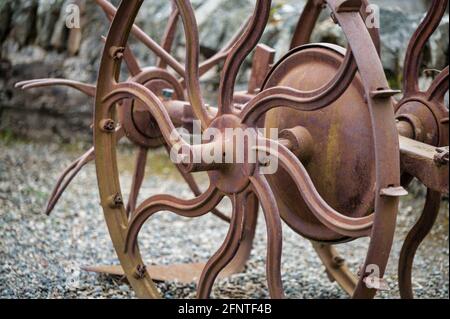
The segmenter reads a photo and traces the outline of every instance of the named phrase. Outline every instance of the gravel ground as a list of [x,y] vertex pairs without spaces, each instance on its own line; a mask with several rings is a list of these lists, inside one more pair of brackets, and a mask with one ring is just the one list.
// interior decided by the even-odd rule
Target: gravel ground
[[[96,264],[117,264],[115,254],[107,232],[99,202],[94,168],[91,164],[83,170],[66,192],[51,217],[42,215],[44,205],[59,172],[80,153],[79,147],[19,142],[9,143],[0,141],[0,298],[133,298],[134,294],[128,285],[115,278],[81,271],[82,266]],[[155,264],[161,264],[205,261],[220,245],[227,232],[227,225],[211,215],[190,221],[171,214],[159,214],[145,225],[140,237],[140,243],[145,259]],[[336,284],[329,281],[309,242],[284,227],[283,277],[287,298],[347,298]],[[414,275],[414,289],[419,298],[449,298],[449,251],[448,202],[444,202],[437,224],[429,238],[421,247],[417,257]],[[263,223],[259,222],[254,250],[245,272],[217,282],[213,292],[214,298],[268,298],[265,280],[265,248],[266,240]],[[171,167],[163,153],[152,154],[147,170],[151,178],[146,179],[142,194],[169,193],[188,197],[191,193]],[[396,270],[397,258],[402,240],[417,218],[423,201],[422,197],[415,199],[411,196],[402,203],[395,243],[386,279],[392,289],[379,294],[379,298],[398,298],[399,294],[396,285]],[[187,285],[172,282],[157,284],[165,298],[194,298],[196,285]],[[367,243],[365,239],[338,247],[354,270],[362,262]],[[120,157],[123,189],[127,189],[131,179],[132,152],[125,149]]]

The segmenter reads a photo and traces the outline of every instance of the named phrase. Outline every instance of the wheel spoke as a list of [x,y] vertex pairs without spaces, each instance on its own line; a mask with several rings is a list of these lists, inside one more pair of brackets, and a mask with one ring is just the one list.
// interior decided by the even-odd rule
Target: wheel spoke
[[132,216],[135,210],[138,197],[143,181],[145,174],[145,168],[147,161],[148,149],[143,147],[139,147],[133,176],[131,190],[129,195],[129,199],[126,208],[127,216]]
[[[135,37],[151,50],[159,57],[166,62],[169,66],[173,68],[175,72],[179,74],[181,77],[185,77],[185,71],[182,65],[175,59],[155,41],[150,37],[141,29],[137,25],[133,25],[131,32]],[[96,0],[97,4],[104,10],[108,18],[111,20],[116,16],[117,10],[112,4],[105,0]]]
[[320,195],[316,189],[311,179],[303,165],[294,154],[289,151],[286,147],[273,141],[265,141],[255,148],[259,151],[268,153],[277,158],[281,166],[291,177],[295,183],[303,199],[316,218],[320,220],[323,224],[332,229],[340,234],[356,238],[361,237],[369,236],[373,223],[374,217],[373,213],[367,217],[355,218],[348,217],[336,211],[330,206],[326,202]]
[[[245,107],[241,113],[242,122],[249,124],[255,123],[266,113],[272,109],[281,106],[295,109],[301,111],[315,111],[329,106],[344,94],[347,89],[352,82],[357,71],[357,67],[351,50],[346,52],[339,48],[333,45],[321,44],[321,46],[326,46],[337,50],[346,55],[343,62],[333,79],[323,87],[313,91],[302,91],[292,88],[279,86],[265,89],[250,101]],[[302,46],[302,49],[317,46],[315,45]]]
[[207,191],[197,198],[190,200],[184,200],[168,195],[160,195],[152,197],[143,202],[137,209],[128,226],[125,245],[125,252],[135,253],[136,248],[137,238],[140,230],[145,222],[156,213],[163,211],[169,211],[181,216],[191,218],[203,216],[208,213],[219,204],[223,197],[215,187],[211,186]]
[[[150,90],[144,86],[138,83],[131,81],[118,84],[114,87],[114,89],[102,100],[108,107],[105,114],[109,113],[111,108],[119,101],[128,98],[140,100],[143,104],[147,106],[153,117],[157,123],[165,140],[171,149],[177,142],[187,144],[177,132],[165,107],[159,98]],[[176,134],[175,140],[172,134]]]
[[[302,45],[308,44],[310,42],[312,33],[317,23],[319,17],[321,13],[326,6],[326,0],[309,0],[306,4],[300,17],[294,32],[293,38],[291,42],[290,48],[293,49]],[[368,28],[370,33],[373,41],[379,53],[381,47],[380,42],[379,29],[375,28]],[[360,13],[364,20],[368,17],[369,13],[367,10],[368,6],[370,5],[368,0],[361,0],[362,4]]]
[[265,218],[268,238],[267,247],[267,257],[266,261],[267,277],[268,284],[271,297],[276,299],[280,299],[284,298],[284,293],[281,275],[282,240],[282,227],[281,220],[276,200],[272,191],[266,179],[263,175],[257,175],[251,178],[252,186],[260,201],[262,206]]
[[243,235],[246,221],[245,210],[247,193],[238,195],[234,193],[232,200],[233,210],[229,230],[225,240],[220,248],[211,258],[207,263],[203,271],[198,284],[198,290],[197,295],[199,299],[205,299],[209,298],[214,282],[221,271],[231,262],[238,252]]
[[231,50],[225,62],[224,69],[222,73],[218,106],[219,111],[219,115],[233,113],[234,109],[233,102],[234,86],[240,67],[250,52],[254,49],[261,37],[270,15],[271,1],[267,0],[258,0],[251,21],[246,28],[244,33]]
[[445,97],[445,94],[448,92],[449,88],[449,66],[448,66],[442,71],[441,71],[428,90],[426,94],[428,100],[433,101],[441,102],[442,103]]
[[403,299],[413,299],[414,295],[412,287],[412,269],[415,255],[419,246],[430,232],[436,220],[439,213],[441,194],[435,191],[428,189],[428,191],[425,206],[421,216],[415,225],[408,234],[403,244],[402,249],[400,254],[398,274],[400,290],[400,294]]
[[[172,48],[176,33],[179,19],[179,11],[174,2],[172,0],[172,11],[170,17],[169,17],[167,26],[163,36],[163,38],[161,46],[165,51],[170,53],[170,52]],[[167,64],[163,59],[159,58],[159,60],[156,65],[160,68],[166,68]]]
[[407,50],[404,66],[403,85],[405,96],[419,92],[419,86],[418,81],[421,57],[427,42],[439,25],[442,18],[445,13],[447,5],[447,1],[443,0],[433,0],[426,16],[414,34]]

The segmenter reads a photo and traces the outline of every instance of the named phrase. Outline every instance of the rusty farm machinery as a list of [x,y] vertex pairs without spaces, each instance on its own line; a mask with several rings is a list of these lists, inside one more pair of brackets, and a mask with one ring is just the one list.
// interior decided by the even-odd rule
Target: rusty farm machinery
[[[379,30],[366,25],[368,1],[364,0],[309,0],[300,16],[289,53],[274,63],[274,50],[258,43],[269,20],[271,0],[256,0],[254,11],[226,46],[207,60],[200,62],[199,37],[194,11],[189,0],[174,0],[162,43],[157,43],[134,23],[143,0],[123,0],[117,9],[107,0],[95,0],[111,21],[95,85],[62,79],[41,79],[21,82],[16,85],[24,89],[60,85],[72,87],[95,99],[93,130],[94,146],[68,167],[58,180],[47,206],[47,214],[51,212],[70,182],[87,163],[95,161],[101,204],[110,235],[124,274],[139,297],[156,298],[160,296],[153,279],[160,274],[147,268],[140,254],[137,238],[144,223],[157,213],[168,211],[192,219],[211,213],[229,224],[229,231],[220,249],[203,265],[178,265],[174,271],[186,274],[198,273],[198,298],[208,298],[215,280],[221,272],[232,273],[242,271],[251,251],[259,208],[261,206],[267,229],[267,280],[271,298],[284,298],[281,272],[282,222],[311,242],[329,274],[352,298],[373,298],[383,286],[383,278],[392,247],[400,197],[405,195],[412,180],[417,179],[428,188],[425,207],[418,222],[410,231],[403,245],[398,268],[399,288],[403,298],[413,298],[411,281],[413,262],[417,248],[431,230],[439,210],[442,194],[448,194],[448,110],[444,102],[448,89],[449,66],[440,72],[426,91],[421,91],[418,84],[422,54],[427,41],[438,26],[447,8],[447,0],[433,0],[428,12],[411,39],[406,55],[402,91],[391,90],[381,64]],[[188,152],[181,162],[174,163],[195,196],[189,200],[156,193],[141,203],[136,200],[143,182],[148,151],[165,147],[169,152],[178,145]],[[247,148],[242,162],[192,162],[195,155],[221,148],[225,157],[234,151],[235,143],[229,143],[224,132],[228,129],[254,130],[257,143]],[[116,154],[117,142],[127,138],[138,150],[129,198],[125,201],[122,195]],[[311,34],[322,10],[327,8],[349,42],[346,48],[326,43],[310,43]],[[358,273],[352,273],[334,247],[363,237],[369,238],[366,257]],[[217,107],[207,106],[201,91],[200,78],[218,64],[222,66]],[[181,127],[191,130],[195,119],[203,131],[212,128],[222,133],[218,138],[191,145],[175,129]],[[157,55],[156,66],[142,67],[134,55],[129,40],[132,35]],[[242,63],[253,52],[253,66],[247,92],[235,92],[235,83]],[[178,26],[183,27],[186,48],[185,65],[171,55]],[[192,176],[193,172],[207,172],[209,187],[203,192]],[[225,196],[231,200],[232,210],[229,215],[216,208]],[[276,159],[279,169],[272,174],[265,174],[263,169]],[[260,134],[260,128],[279,130],[277,137]],[[129,77],[121,82],[121,65],[123,61]],[[264,154],[254,162],[248,160],[256,154]]]

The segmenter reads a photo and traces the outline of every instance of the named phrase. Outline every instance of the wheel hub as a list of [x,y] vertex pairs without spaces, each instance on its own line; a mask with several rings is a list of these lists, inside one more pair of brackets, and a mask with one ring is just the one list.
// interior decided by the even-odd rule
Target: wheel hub
[[250,138],[255,131],[241,124],[240,119],[233,115],[224,115],[213,121],[210,128],[220,132],[224,147],[223,148],[222,160],[231,165],[220,165],[219,169],[208,173],[213,184],[225,194],[230,194],[239,193],[246,189],[250,182],[249,178],[253,173],[255,169],[255,162],[251,160],[251,156],[249,148],[249,139],[245,138],[241,140],[241,132],[249,133]]

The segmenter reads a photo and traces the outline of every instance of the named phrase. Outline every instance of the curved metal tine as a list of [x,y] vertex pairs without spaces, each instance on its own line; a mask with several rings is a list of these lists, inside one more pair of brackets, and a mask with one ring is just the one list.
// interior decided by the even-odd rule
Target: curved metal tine
[[145,174],[145,169],[147,161],[148,149],[143,147],[139,147],[136,158],[135,170],[134,171],[131,188],[127,205],[126,212],[128,217],[132,217],[135,210],[138,197],[143,181]]
[[25,90],[34,88],[54,86],[67,86],[75,89],[91,97],[95,97],[96,87],[95,85],[88,84],[72,80],[62,79],[47,78],[45,79],[37,79],[26,81],[22,81],[15,84],[15,87]]
[[[199,187],[192,174],[188,173],[179,165],[174,163],[175,166],[182,177],[188,185],[192,192],[195,196],[200,196],[202,192],[201,191]],[[225,222],[230,223],[231,219],[230,217],[229,217],[217,209],[215,208],[210,212],[214,215]],[[165,143],[165,147],[168,153],[169,155],[170,153],[170,148]]]
[[249,260],[252,248],[255,235],[258,218],[259,204],[257,197],[253,194],[249,194],[246,202],[245,211],[246,221],[244,227],[244,232],[242,240],[238,251],[234,258],[225,268],[221,273],[224,277],[237,273],[240,273],[244,271],[248,260]]
[[199,72],[200,76],[202,76],[223,60],[225,60],[233,47],[239,39],[242,34],[248,26],[250,24],[252,16],[249,16],[247,19],[237,31],[231,38],[227,44],[220,50],[214,55],[200,64]]
[[400,254],[398,274],[400,293],[402,299],[413,299],[414,295],[412,285],[412,269],[415,256],[418,248],[432,229],[432,228],[436,221],[440,208],[441,194],[435,191],[428,189],[425,205],[422,214],[417,222],[408,234],[403,244],[402,249]]
[[[326,7],[326,0],[309,0],[306,4],[300,17],[298,22],[291,42],[290,49],[293,49],[302,45],[308,44],[310,42],[312,33],[316,24],[321,13]],[[375,28],[369,28],[369,32],[370,32],[375,45],[379,53],[381,52],[379,30]],[[367,10],[368,6],[370,5],[368,0],[362,0],[361,15],[364,19],[368,17],[369,13]]]
[[[179,11],[175,3],[172,0],[172,11],[170,16],[168,20],[167,26],[163,36],[161,46],[166,52],[170,53],[173,46],[179,20]],[[167,64],[163,59],[159,58],[157,64],[158,67],[163,69],[167,67]]]
[[234,113],[233,97],[234,93],[234,87],[240,67],[245,59],[256,46],[261,37],[269,19],[272,0],[257,0],[253,15],[250,22],[246,28],[244,33],[233,47],[227,57],[222,74],[220,83],[218,107],[218,115]]
[[215,281],[220,272],[229,264],[232,262],[238,251],[243,237],[246,220],[245,209],[248,193],[245,192],[240,194],[233,194],[231,199],[232,201],[233,210],[229,230],[225,239],[222,245],[216,253],[210,258],[202,272],[198,285],[197,297],[200,299],[207,299],[209,298]]
[[[109,110],[115,106],[121,100],[130,98],[140,100],[148,109],[154,118],[160,129],[162,135],[169,147],[173,147],[177,142],[188,145],[177,131],[166,108],[158,97],[150,90],[141,84],[136,82],[128,82],[116,84],[113,90],[104,97],[103,101],[109,108]],[[151,104],[154,107],[150,107]]]
[[[137,25],[133,25],[132,30],[132,34],[159,57],[163,60],[177,73],[182,77],[186,76],[185,75],[185,68],[155,41],[150,37],[141,29]],[[95,0],[98,5],[103,9],[107,17],[111,20],[116,14],[117,10],[111,3],[106,0]]]
[[125,245],[125,251],[134,254],[136,250],[137,238],[141,228],[146,221],[155,214],[162,211],[168,211],[184,217],[191,218],[200,217],[208,213],[222,201],[223,195],[214,186],[210,186],[206,192],[194,199],[188,200],[181,199],[168,195],[159,195],[151,197],[142,203],[137,209],[133,217],[130,221],[128,227]]
[[302,12],[298,22],[290,45],[290,49],[293,49],[299,46],[306,44],[310,42],[311,35],[318,19],[320,15],[326,4],[324,0],[319,1],[315,0],[308,0]]
[[[66,169],[60,176],[57,181],[55,186],[49,198],[46,208],[45,213],[49,216],[64,192],[82,168],[95,159],[95,151],[93,147],[89,151],[84,154],[78,159],[69,165]],[[122,128],[118,127],[116,130],[116,137],[119,141],[125,134]]]
[[267,277],[268,284],[271,297],[275,299],[284,299],[284,292],[281,274],[282,242],[282,227],[281,220],[276,200],[272,191],[266,179],[263,175],[256,175],[250,178],[255,194],[257,194],[262,206],[265,218],[268,238],[267,259],[266,261]]
[[296,156],[292,153],[284,146],[272,140],[264,140],[255,147],[257,151],[265,152],[277,158],[280,165],[291,177],[298,189],[302,197],[315,217],[321,221],[326,226],[342,235],[356,238],[370,236],[374,220],[374,214],[365,217],[357,218],[351,218],[336,211],[323,199],[317,191],[309,175],[303,165]]
[[410,94],[419,92],[418,75],[419,77],[420,62],[423,50],[427,42],[439,25],[441,20],[445,13],[448,2],[447,0],[433,0],[427,14],[415,32],[409,44],[404,64],[403,82],[404,94],[406,96]]
[[200,54],[199,35],[197,23],[195,16],[194,10],[190,1],[188,0],[175,0],[181,16],[183,24],[186,42],[186,51],[185,76],[186,88],[191,105],[195,116],[201,123],[202,129],[206,129],[210,126],[212,119],[205,105],[201,91],[199,69],[199,58]]
[[[141,68],[137,59],[131,49],[130,49],[128,45],[125,49],[124,54],[124,60],[130,73],[132,77],[136,76],[142,72],[142,68]],[[107,37],[103,36],[101,37],[103,42],[106,42],[106,38]],[[110,18],[113,19],[113,17]]]
[[432,100],[436,101],[441,102],[444,100],[445,96],[449,89],[449,66],[448,66],[442,71],[441,71],[432,84],[426,93],[427,99],[431,101]]
[[50,196],[45,212],[48,215],[50,215],[63,193],[72,181],[85,165],[94,160],[94,148],[92,148],[78,159],[71,164],[69,166],[60,176]]

